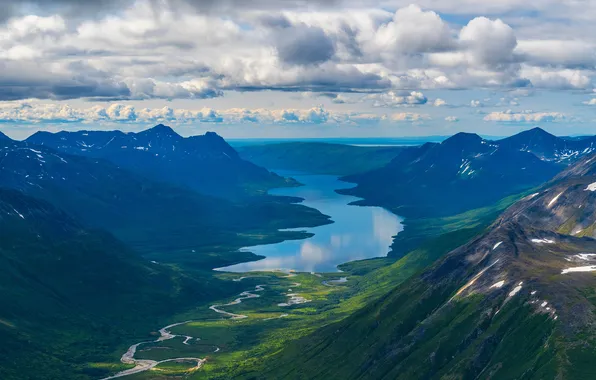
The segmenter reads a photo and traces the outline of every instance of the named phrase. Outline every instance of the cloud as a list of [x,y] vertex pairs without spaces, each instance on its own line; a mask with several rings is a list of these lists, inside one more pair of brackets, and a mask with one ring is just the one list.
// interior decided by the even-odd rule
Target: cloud
[[429,115],[425,114],[413,113],[407,112],[403,112],[401,113],[395,113],[390,116],[390,120],[397,122],[404,122],[408,121],[413,122],[426,120],[430,120],[431,119]]
[[530,110],[519,112],[515,112],[511,110],[506,111],[492,112],[484,117],[484,121],[505,122],[524,123],[528,122],[532,123],[543,122],[554,122],[563,121],[567,119],[565,114],[557,112],[534,112]]
[[374,94],[366,96],[365,99],[369,100],[373,100],[373,106],[378,107],[393,107],[407,105],[417,105],[426,104],[428,100],[426,96],[422,92],[414,91],[409,92],[405,91],[388,91],[390,92],[379,94]]
[[470,106],[473,107],[482,107],[483,105],[483,103],[479,100],[471,100],[470,102]]
[[587,72],[581,70],[563,69],[553,69],[538,67],[524,67],[521,74],[532,82],[533,86],[551,89],[588,89],[593,87],[592,79],[590,77]]
[[275,46],[279,57],[282,62],[287,64],[304,65],[319,64],[329,60],[335,52],[335,46],[329,37],[321,28],[302,25],[298,25],[279,29],[274,31],[275,39]]
[[437,13],[430,11],[424,11],[416,5],[411,5],[404,8],[398,9],[389,23],[381,25],[376,32],[374,38],[374,43],[379,50],[386,54],[396,53],[405,54],[427,53],[446,50],[452,47],[453,43],[451,36],[451,32],[446,24]]
[[440,98],[438,98],[434,100],[433,105],[436,107],[438,107],[446,105],[447,103],[446,101]]
[[462,28],[459,34],[459,41],[465,47],[467,56],[471,63],[496,67],[497,65],[510,63],[514,61],[513,52],[517,44],[517,40],[514,32],[512,28],[499,19],[491,20],[485,17],[476,17],[470,21],[467,25]]
[[349,119],[349,114],[341,113],[331,113],[321,106],[305,109],[257,109],[235,108],[220,110],[209,108],[191,109],[166,107],[146,108],[140,108],[129,104],[115,103],[108,106],[97,105],[86,108],[74,108],[67,104],[30,102],[2,102],[0,106],[0,122],[8,122],[34,124],[45,123],[147,123],[168,122],[181,124],[198,123],[225,123],[229,124],[242,123],[287,124],[321,124]]
[[447,116],[446,118],[445,116],[445,121],[450,122],[457,122],[460,120],[455,116]]
[[[0,100],[37,98],[42,99],[202,99],[221,96],[227,91],[261,91],[265,90],[329,92],[396,93],[395,98],[406,97],[402,92],[422,92],[428,89],[509,88],[592,89],[596,61],[593,40],[576,25],[590,25],[590,17],[596,15],[596,6],[585,4],[581,11],[577,4],[521,5],[511,0],[500,0],[491,5],[472,2],[426,2],[427,9],[404,2],[358,2],[354,0],[323,1],[259,0],[249,2],[237,0],[101,1],[87,2],[71,0],[0,0],[0,10],[7,18],[0,28],[0,67],[9,74],[0,73]],[[550,28],[543,27],[538,17],[520,18],[516,16],[532,8],[568,21],[553,29],[551,19],[544,20]],[[470,21],[462,26],[450,21],[454,14],[464,14]],[[378,101],[389,106],[400,105],[400,100],[389,97]]]
[[584,104],[587,105],[596,105],[596,98],[592,98],[588,101],[581,102]]

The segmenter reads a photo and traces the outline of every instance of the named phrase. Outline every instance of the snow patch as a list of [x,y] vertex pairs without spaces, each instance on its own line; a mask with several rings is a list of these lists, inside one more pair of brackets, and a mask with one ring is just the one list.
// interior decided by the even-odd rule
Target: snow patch
[[572,268],[563,269],[561,273],[562,274],[570,273],[575,272],[587,272],[596,271],[596,265],[591,265],[593,266],[572,267]]
[[531,239],[532,242],[538,244],[551,244],[555,243],[555,241],[550,239],[542,238],[544,239]]
[[504,285],[505,281],[503,280],[500,281],[490,286],[492,287],[489,288],[500,288]]
[[596,182],[589,184],[584,191],[589,191],[593,192],[596,191]]
[[497,243],[493,246],[493,250],[494,250],[500,246],[503,242],[501,241]]
[[508,296],[511,297],[516,295],[522,288],[522,286],[523,282],[520,282],[509,294]]
[[551,207],[558,199],[564,192],[565,191],[563,191],[558,194],[552,199],[551,200],[548,204],[548,207]]

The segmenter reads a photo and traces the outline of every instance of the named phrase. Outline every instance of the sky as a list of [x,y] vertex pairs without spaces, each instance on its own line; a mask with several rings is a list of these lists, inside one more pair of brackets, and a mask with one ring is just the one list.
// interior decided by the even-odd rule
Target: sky
[[0,130],[12,137],[24,138],[38,130],[118,129],[135,132],[163,122],[183,135],[193,135],[212,130],[228,138],[385,137],[448,135],[461,131],[504,137],[537,126],[558,135],[596,134],[596,94],[594,85],[596,65],[595,0],[424,0],[416,2],[396,0],[107,0],[85,2],[74,0],[0,0]]

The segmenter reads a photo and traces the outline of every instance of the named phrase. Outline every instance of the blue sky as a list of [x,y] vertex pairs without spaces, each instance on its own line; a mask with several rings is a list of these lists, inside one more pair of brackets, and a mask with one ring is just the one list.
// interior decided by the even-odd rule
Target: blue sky
[[596,43],[591,31],[596,5],[588,1],[567,2],[540,0],[520,3],[512,0],[496,0],[489,3],[472,0],[427,0],[414,3],[400,0],[352,1],[234,1],[169,0],[99,1],[91,4],[67,0],[0,1],[0,99],[0,130],[19,139],[39,130],[112,129],[139,130],[162,122],[187,135],[213,130],[227,137],[335,137],[448,135],[462,130],[503,137],[537,125],[558,135],[594,134]]

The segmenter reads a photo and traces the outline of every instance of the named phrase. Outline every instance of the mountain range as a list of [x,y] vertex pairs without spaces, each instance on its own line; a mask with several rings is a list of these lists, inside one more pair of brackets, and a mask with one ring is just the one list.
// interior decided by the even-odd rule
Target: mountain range
[[[268,196],[251,197],[242,202],[200,193],[184,186],[148,178],[140,173],[126,169],[104,159],[58,152],[43,145],[31,145],[30,141],[22,142],[7,140],[0,146],[0,186],[21,191],[25,194],[48,201],[68,213],[77,220],[90,227],[101,228],[111,232],[124,241],[145,252],[164,252],[182,250],[199,250],[229,242],[232,250],[248,244],[250,239],[234,243],[240,233],[247,234],[257,232],[274,235],[279,228],[327,223],[327,219],[315,210],[294,203],[294,199]],[[150,172],[154,162],[152,157],[143,155],[150,158],[142,166]],[[188,176],[193,178],[194,171],[190,171]],[[258,171],[270,172],[258,167]]]
[[290,346],[272,359],[276,364],[273,368],[266,362],[264,378],[322,379],[331,377],[353,379],[588,379],[596,376],[592,363],[596,350],[594,276],[591,272],[596,270],[596,164],[595,155],[583,157],[532,193],[512,205],[484,232],[440,259],[426,270],[339,323],[329,325]]
[[[354,294],[387,278],[392,269],[412,271],[390,286],[388,293],[366,299],[356,312],[323,327],[261,359],[245,378],[342,379],[585,379],[596,377],[592,362],[596,354],[594,275],[596,268],[596,154],[592,148],[595,137],[560,138],[536,128],[496,142],[462,132],[440,143],[428,143],[417,147],[367,148],[315,143],[248,147],[239,154],[214,132],[185,139],[168,127],[162,125],[137,133],[83,131],[35,134],[25,141],[15,141],[0,133],[0,300],[6,307],[0,309],[0,378],[100,378],[115,371],[87,365],[91,362],[116,362],[110,353],[192,307],[217,299],[228,299],[246,289],[239,281],[222,281],[210,269],[257,258],[237,248],[309,236],[299,231],[282,229],[330,223],[324,214],[296,203],[298,199],[266,195],[270,187],[299,185],[245,159],[251,157],[271,167],[342,175],[356,186],[343,192],[364,198],[357,203],[380,205],[406,217],[406,229],[397,236],[396,245],[423,229],[424,233],[403,259],[419,264],[410,268],[397,256],[359,264],[367,272],[353,287]],[[440,247],[433,251],[416,248],[423,242]],[[480,214],[484,222],[468,222]]]
[[202,135],[184,138],[167,126],[160,124],[152,128],[136,133],[126,133],[119,131],[85,131],[53,133],[42,131],[36,133],[25,140],[29,144],[48,147],[60,152],[110,161],[120,167],[139,174],[151,179],[189,188],[208,195],[227,198],[240,199],[250,196],[265,194],[270,188],[296,185],[295,181],[281,177],[248,161],[241,159],[237,152],[222,138],[212,131]]
[[528,150],[515,149],[509,144],[501,145],[497,142],[485,140],[475,134],[459,133],[440,143],[428,143],[416,148],[411,148],[402,152],[384,167],[364,173],[347,176],[344,180],[357,183],[357,187],[340,192],[365,198],[358,204],[372,204],[386,207],[401,215],[408,216],[440,216],[454,214],[495,202],[504,197],[538,185],[554,176],[564,167],[560,164],[541,159]]

